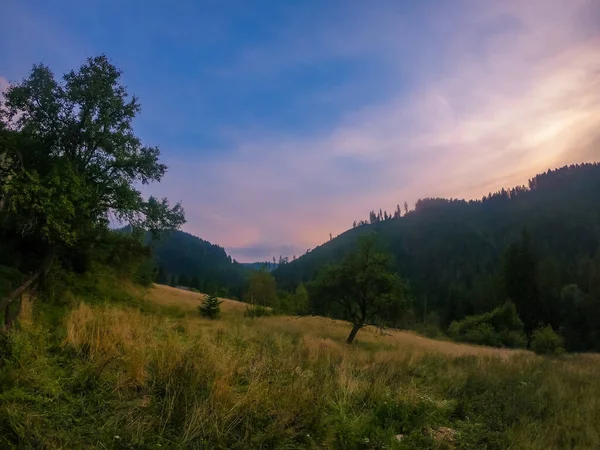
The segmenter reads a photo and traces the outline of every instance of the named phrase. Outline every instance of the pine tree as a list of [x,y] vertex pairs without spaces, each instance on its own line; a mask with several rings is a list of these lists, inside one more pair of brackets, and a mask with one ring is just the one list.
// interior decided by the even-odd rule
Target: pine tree
[[207,295],[202,302],[202,304],[198,306],[198,310],[203,317],[213,319],[217,319],[220,314],[220,304],[223,302],[216,297],[217,296],[211,295]]
[[164,266],[161,265],[159,268],[155,278],[155,282],[159,284],[167,284],[169,281],[168,276],[165,270]]

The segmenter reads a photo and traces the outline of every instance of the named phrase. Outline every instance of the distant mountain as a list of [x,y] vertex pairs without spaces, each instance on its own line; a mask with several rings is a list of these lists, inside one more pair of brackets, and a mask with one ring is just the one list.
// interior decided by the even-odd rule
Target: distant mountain
[[241,296],[245,285],[248,268],[232,259],[223,248],[183,231],[174,231],[161,234],[158,240],[151,242],[150,235],[146,235],[146,241],[152,245],[159,273],[160,282],[167,283],[174,281],[178,284],[196,288],[203,292]]
[[[281,289],[292,290],[300,283],[312,280],[318,270],[327,264],[336,262],[353,249],[358,236],[375,233],[381,245],[395,256],[398,273],[409,280],[415,300],[415,316],[420,317],[433,313],[444,326],[467,315],[481,313],[501,304],[509,297],[516,302],[523,295],[511,288],[505,274],[507,251],[512,250],[513,259],[525,260],[523,255],[530,251],[532,255],[527,264],[517,275],[524,274],[518,282],[525,283],[530,304],[518,304],[519,315],[536,313],[532,320],[551,324],[557,329],[568,329],[567,319],[581,324],[573,327],[575,336],[566,344],[572,348],[600,348],[600,333],[590,319],[600,324],[600,164],[582,164],[548,171],[531,179],[528,185],[491,194],[478,201],[435,199],[418,200],[415,209],[402,216],[383,220],[372,214],[371,223],[355,227],[292,262],[281,265],[273,272]],[[566,294],[563,287],[576,286]]]
[[241,265],[250,269],[257,270],[266,270],[270,272],[274,270],[278,267],[278,264],[272,262],[266,261],[264,262],[239,263],[241,264]]

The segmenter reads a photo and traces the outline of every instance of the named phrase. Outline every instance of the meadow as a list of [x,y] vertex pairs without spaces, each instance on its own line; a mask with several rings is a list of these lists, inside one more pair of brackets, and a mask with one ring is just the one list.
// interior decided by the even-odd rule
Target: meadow
[[202,319],[196,310],[202,295],[163,286],[144,289],[121,283],[113,286],[108,294],[91,300],[78,293],[67,293],[60,311],[34,299],[24,299],[18,325],[2,338],[3,366],[0,371],[0,448],[66,448],[137,449],[153,448],[244,449],[600,449],[600,358],[596,355],[565,355],[553,358],[541,357],[530,352],[489,348],[428,339],[413,333],[365,327],[352,347],[344,343],[350,324],[321,317],[244,317],[246,304],[224,299],[220,320]]

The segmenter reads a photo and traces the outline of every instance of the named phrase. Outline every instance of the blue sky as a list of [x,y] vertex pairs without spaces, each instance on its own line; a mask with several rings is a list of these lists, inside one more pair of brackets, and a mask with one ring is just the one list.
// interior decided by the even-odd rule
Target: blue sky
[[58,75],[78,66],[89,56],[105,53],[124,71],[123,81],[142,102],[142,112],[134,127],[145,143],[159,146],[170,169],[164,181],[147,192],[183,202],[189,220],[183,229],[222,246],[242,262],[301,253],[348,229],[353,220],[366,218],[370,209],[388,208],[426,196],[478,197],[504,186],[520,184],[539,171],[565,163],[597,160],[600,152],[600,4],[595,0],[554,0],[274,1],[96,1],[11,0],[3,4],[0,20],[0,87],[24,77],[34,62],[46,62]]

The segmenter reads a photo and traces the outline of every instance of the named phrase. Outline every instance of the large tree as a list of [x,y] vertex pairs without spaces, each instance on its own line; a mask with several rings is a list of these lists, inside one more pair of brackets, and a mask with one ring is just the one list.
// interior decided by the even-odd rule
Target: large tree
[[244,297],[246,302],[255,305],[274,307],[278,307],[277,289],[275,280],[271,273],[265,270],[258,270],[252,272],[249,278],[248,287]]
[[327,267],[320,272],[312,286],[312,295],[325,304],[336,304],[341,307],[345,317],[352,322],[353,327],[346,341],[349,345],[353,342],[359,330],[371,320],[393,313],[397,314],[405,303],[404,284],[397,274],[393,272],[392,258],[389,254],[379,251],[374,236],[368,236],[360,239],[356,250],[350,254],[338,265]]
[[178,228],[185,220],[181,204],[170,207],[167,199],[144,198],[138,186],[160,181],[168,168],[159,161],[159,148],[144,146],[133,131],[132,122],[141,109],[137,97],[130,97],[121,82],[121,72],[103,55],[88,60],[76,71],[70,71],[58,81],[47,65],[35,65],[27,78],[9,86],[0,105],[0,153],[2,157],[0,191],[2,228],[21,238],[36,241],[47,269],[58,254],[95,241],[108,227],[111,219],[127,222],[137,229],[157,230]]

